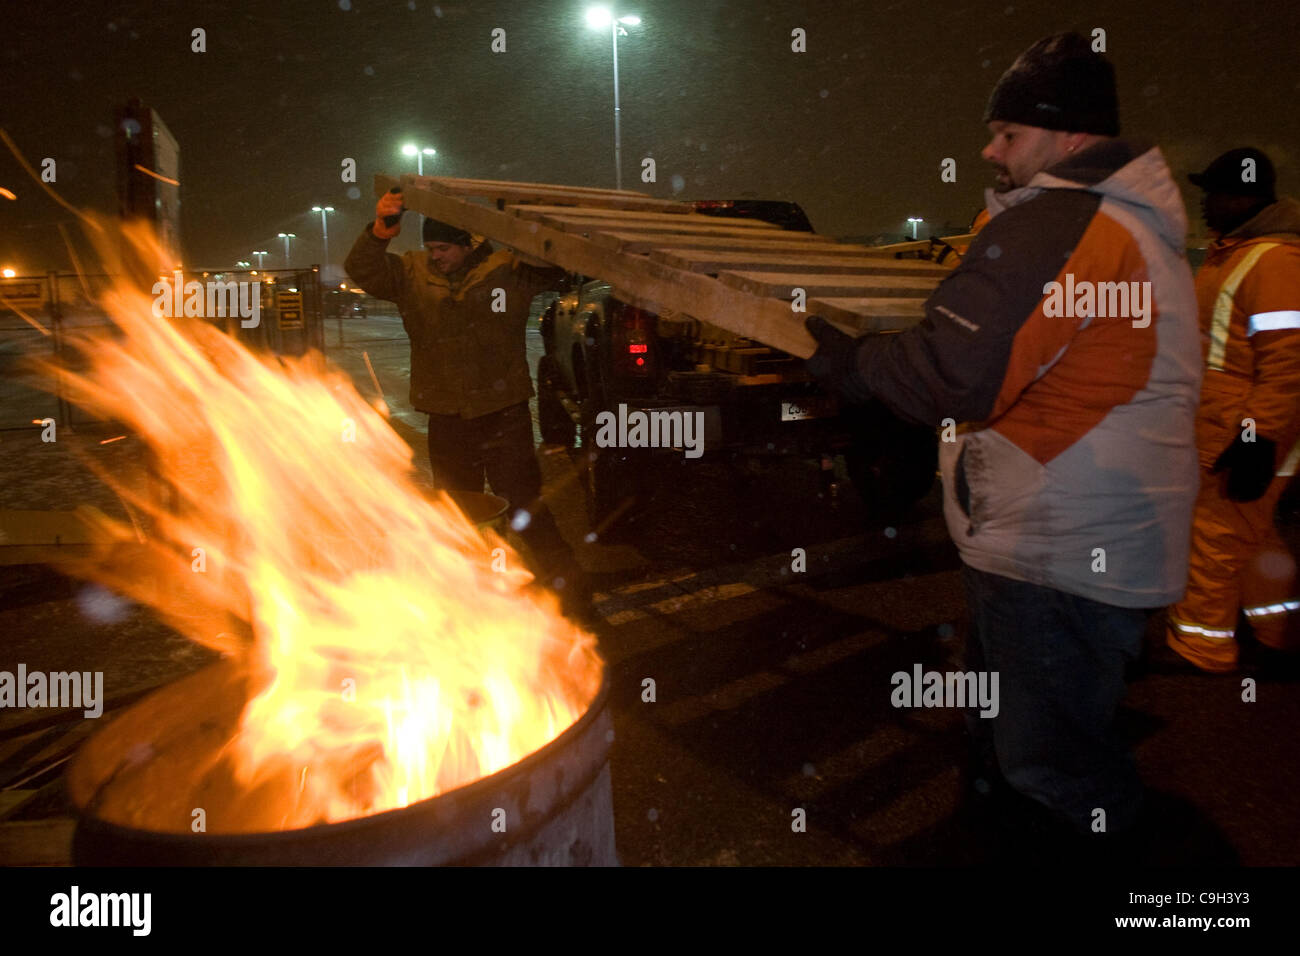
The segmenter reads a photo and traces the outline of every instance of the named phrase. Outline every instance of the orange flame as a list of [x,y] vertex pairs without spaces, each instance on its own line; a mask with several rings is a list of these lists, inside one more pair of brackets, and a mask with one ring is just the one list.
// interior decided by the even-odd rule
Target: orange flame
[[[558,615],[554,601],[519,590],[530,578],[526,571],[498,572],[492,565],[520,568],[518,557],[498,538],[484,538],[446,498],[430,502],[413,481],[411,450],[340,372],[327,368],[320,357],[261,359],[215,328],[192,320],[154,318],[151,298],[123,279],[103,301],[117,333],[82,345],[90,370],[61,373],[71,399],[143,438],[172,496],[169,506],[113,476],[105,476],[124,499],[147,516],[148,533],[99,518],[132,557],[126,565],[120,553],[84,572],[148,604],[191,639],[243,662],[250,687],[237,734],[213,760],[227,761],[239,786],[278,795],[269,819],[283,829],[375,813],[425,799],[506,767],[552,740],[584,712],[598,690],[601,666],[592,638]],[[131,232],[125,254],[156,252],[142,233]],[[222,821],[208,808],[210,829],[241,829],[241,820]]]

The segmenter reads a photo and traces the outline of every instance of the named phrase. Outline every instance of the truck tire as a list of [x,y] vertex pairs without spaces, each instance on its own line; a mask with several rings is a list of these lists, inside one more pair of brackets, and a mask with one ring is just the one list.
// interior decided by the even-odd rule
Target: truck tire
[[539,361],[537,375],[537,395],[539,428],[543,442],[569,447],[573,447],[575,440],[575,425],[560,399],[561,380],[558,365],[551,355],[543,355]]
[[909,509],[928,494],[934,485],[938,456],[937,436],[934,428],[902,421],[882,406],[873,404],[869,412],[860,415],[853,424],[854,442],[845,452],[845,463],[851,480],[865,506],[871,522],[897,522]]
[[608,408],[602,390],[592,390],[583,404],[581,430],[582,446],[579,457],[579,467],[583,485],[588,517],[592,530],[600,527],[618,510],[630,511],[636,500],[640,489],[634,464],[630,459],[628,449],[598,447],[595,441],[596,427],[595,418],[600,411]]

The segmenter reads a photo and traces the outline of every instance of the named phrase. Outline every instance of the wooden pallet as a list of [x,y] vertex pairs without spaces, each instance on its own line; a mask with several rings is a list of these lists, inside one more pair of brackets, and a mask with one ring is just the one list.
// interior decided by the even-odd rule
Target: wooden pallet
[[[924,301],[950,269],[934,263],[882,257],[870,247],[835,243],[823,236],[785,230],[761,221],[698,214],[690,204],[654,198],[634,191],[403,175],[400,180],[381,174],[375,177],[376,196],[400,185],[405,207],[501,243],[520,253],[611,284],[620,299],[655,312],[674,310],[799,357],[810,357],[816,345],[803,326],[808,315],[819,314],[853,335],[901,330],[921,321]],[[802,290],[804,312],[793,311],[796,290]]]

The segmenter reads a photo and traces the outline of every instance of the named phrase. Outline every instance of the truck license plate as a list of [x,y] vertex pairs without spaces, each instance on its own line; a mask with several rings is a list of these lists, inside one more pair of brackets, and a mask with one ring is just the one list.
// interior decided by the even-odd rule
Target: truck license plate
[[792,401],[782,401],[781,406],[781,421],[796,421],[829,416],[835,413],[835,405],[832,399],[824,397],[815,397],[796,402]]

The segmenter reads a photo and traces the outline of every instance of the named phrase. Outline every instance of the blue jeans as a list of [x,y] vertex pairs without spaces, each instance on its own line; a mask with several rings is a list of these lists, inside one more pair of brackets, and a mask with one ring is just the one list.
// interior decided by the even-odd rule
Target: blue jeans
[[1105,831],[1118,832],[1134,825],[1143,794],[1133,755],[1115,733],[1114,723],[1125,689],[1125,669],[1141,649],[1148,611],[1119,607],[963,566],[963,578],[972,619],[966,669],[998,672],[999,708],[996,718],[981,718],[977,710],[967,709],[966,721],[978,754],[987,759],[995,754],[998,768],[1012,788],[1060,813],[1080,832],[1091,831],[1097,808],[1105,811]]

